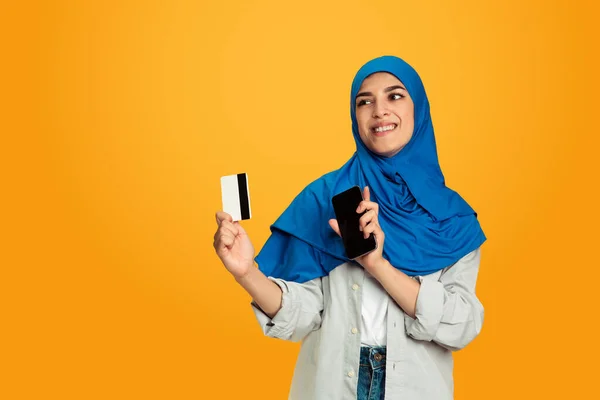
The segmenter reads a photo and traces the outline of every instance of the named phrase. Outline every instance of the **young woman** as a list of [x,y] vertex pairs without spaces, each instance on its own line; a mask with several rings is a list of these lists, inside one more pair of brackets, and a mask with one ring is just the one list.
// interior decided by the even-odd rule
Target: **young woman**
[[[446,186],[438,159],[428,100],[420,78],[412,67],[397,57],[385,56],[369,61],[357,73],[351,87],[351,108],[352,128],[357,150],[341,168],[324,175],[307,186],[271,227],[271,235],[256,259],[259,268],[254,268],[254,248],[242,226],[225,213],[218,212],[214,246],[225,267],[253,298],[252,306],[264,333],[271,337],[302,342],[288,399],[453,399],[453,352],[466,346],[480,333],[483,320],[483,307],[475,293],[480,257],[480,247],[486,240],[475,212],[461,196]],[[378,244],[376,250],[355,260],[347,260],[331,202],[332,196],[355,185],[362,187],[364,200],[356,211],[362,214],[360,225],[365,237],[373,233]]]

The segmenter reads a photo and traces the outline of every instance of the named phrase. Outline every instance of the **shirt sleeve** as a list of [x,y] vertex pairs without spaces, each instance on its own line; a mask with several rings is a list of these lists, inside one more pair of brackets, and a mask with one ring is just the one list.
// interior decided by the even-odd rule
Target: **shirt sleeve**
[[267,277],[276,283],[282,289],[282,304],[280,309],[272,319],[262,311],[258,305],[252,300],[251,305],[255,315],[263,331],[266,336],[296,342],[303,340],[310,332],[320,328],[322,319],[323,303],[322,280],[318,278],[302,283],[298,283],[271,277]]
[[450,350],[454,351],[462,349],[480,333],[484,317],[484,308],[475,293],[475,289],[480,261],[480,247],[465,256],[453,265],[443,270],[438,280],[416,277],[421,283],[416,305],[416,319],[405,316],[405,323],[407,334],[415,340],[432,341]]

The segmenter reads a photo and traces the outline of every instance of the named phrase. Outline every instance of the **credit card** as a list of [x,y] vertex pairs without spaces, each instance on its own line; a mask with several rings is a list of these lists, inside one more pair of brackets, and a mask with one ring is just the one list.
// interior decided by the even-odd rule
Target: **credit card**
[[221,177],[221,186],[223,211],[231,215],[234,221],[246,220],[251,218],[251,212],[249,190],[247,175],[246,173],[235,174]]

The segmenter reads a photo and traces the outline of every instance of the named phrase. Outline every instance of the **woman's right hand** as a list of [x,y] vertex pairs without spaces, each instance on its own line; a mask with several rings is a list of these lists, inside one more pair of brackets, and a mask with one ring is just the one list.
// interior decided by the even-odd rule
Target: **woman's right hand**
[[249,238],[244,229],[239,222],[233,222],[232,217],[225,212],[219,211],[216,215],[216,219],[218,227],[217,231],[214,236],[214,241],[213,245],[217,254],[226,268],[236,279],[244,277],[250,270],[253,266],[255,251],[253,246]]

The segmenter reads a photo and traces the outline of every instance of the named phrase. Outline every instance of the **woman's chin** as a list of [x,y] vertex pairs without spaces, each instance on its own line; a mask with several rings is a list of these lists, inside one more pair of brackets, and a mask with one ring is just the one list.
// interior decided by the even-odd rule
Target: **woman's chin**
[[394,153],[393,149],[385,148],[372,148],[371,151],[377,155],[383,157],[389,157],[393,155]]
[[374,153],[382,157],[388,157],[386,158],[392,157],[400,152],[404,146],[373,146],[370,150]]

